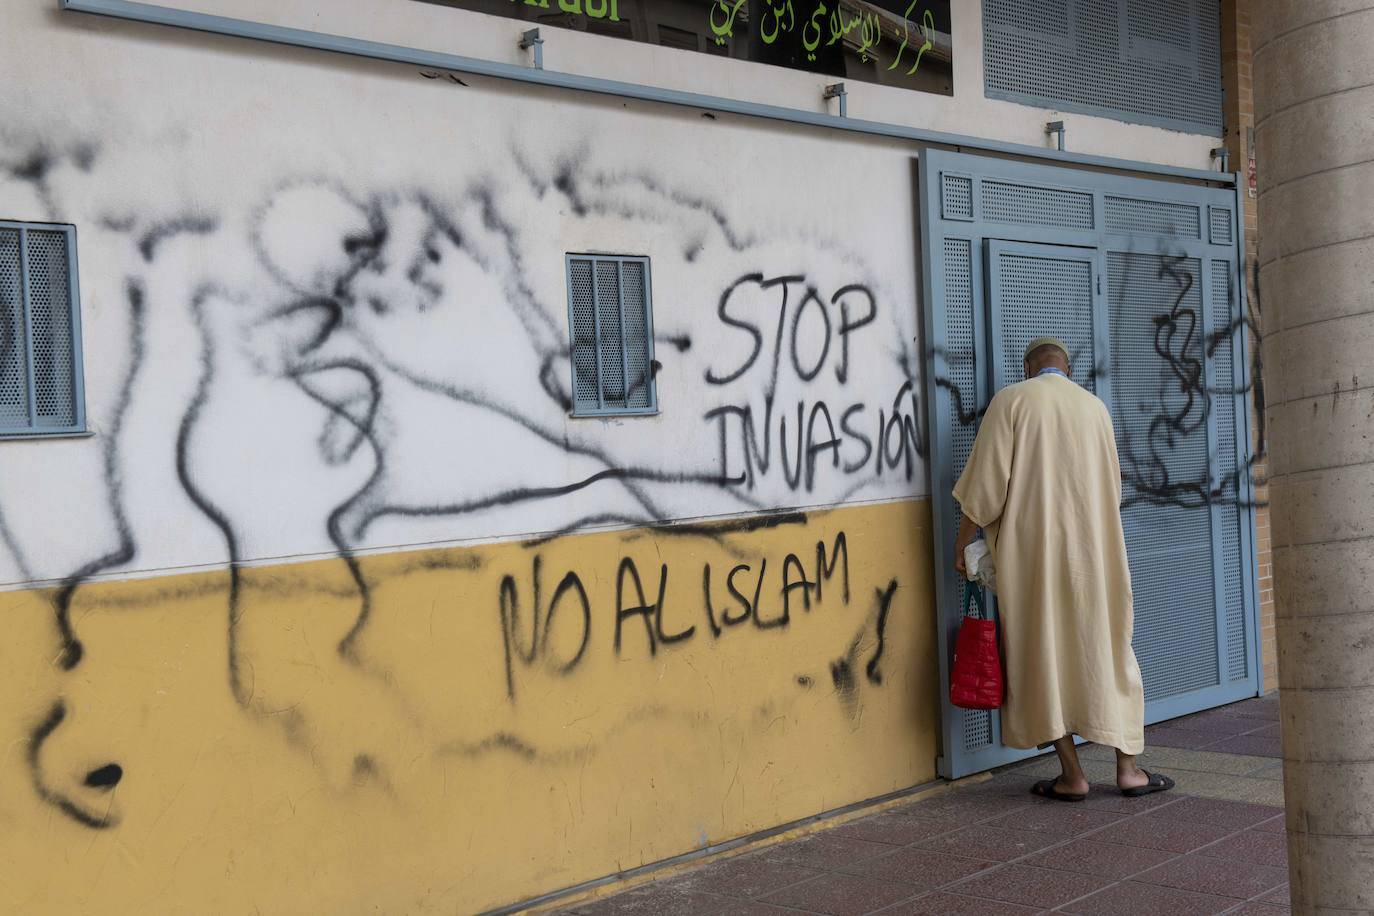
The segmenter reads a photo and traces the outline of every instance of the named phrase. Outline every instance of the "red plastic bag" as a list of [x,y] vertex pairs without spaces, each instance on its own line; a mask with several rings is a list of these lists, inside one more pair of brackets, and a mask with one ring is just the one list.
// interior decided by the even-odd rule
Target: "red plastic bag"
[[[1003,675],[995,620],[965,616],[959,627],[950,679],[950,701],[955,706],[967,709],[999,709],[1003,701]],[[972,583],[965,583],[965,614],[971,604],[975,604],[981,616],[986,614],[980,587]]]

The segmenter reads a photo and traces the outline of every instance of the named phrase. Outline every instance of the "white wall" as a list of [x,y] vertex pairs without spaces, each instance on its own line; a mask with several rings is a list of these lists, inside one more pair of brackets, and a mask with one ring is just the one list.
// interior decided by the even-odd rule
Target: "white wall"
[[[9,0],[0,37],[0,218],[70,222],[78,227],[90,439],[0,442],[0,584],[63,578],[108,552],[90,571],[113,576],[226,562],[260,560],[548,532],[592,524],[627,524],[925,494],[920,402],[914,159],[909,146],[888,141],[466,77],[466,86],[408,67],[67,13],[46,0]],[[651,256],[660,416],[617,420],[572,419],[540,378],[568,386],[564,252],[592,250]],[[421,3],[325,3],[320,0],[186,0],[185,8],[514,62],[520,23]],[[550,29],[547,67],[800,107],[818,105],[820,77]],[[952,99],[862,84],[849,87],[853,114],[1035,144],[1052,113],[982,99],[977,3],[955,3],[956,94]],[[1203,167],[1210,139],[1077,116],[1069,118],[1073,149]],[[830,350],[814,381],[799,377],[790,354],[797,306],[813,288],[831,319]],[[723,428],[727,476],[745,472],[741,421],[707,418],[720,406],[750,406],[763,445],[765,402],[772,392],[771,466],[742,485],[720,485]],[[718,317],[721,296],[746,276],[802,278],[766,289],[748,280],[734,290],[727,311],[756,323],[764,344],[757,360],[727,384],[708,384],[707,374],[734,375],[752,353],[752,336]],[[814,478],[789,483],[780,454],[785,423],[789,467],[796,468],[799,414],[814,445],[830,439],[819,401],[842,439],[838,449],[816,448]],[[808,371],[824,348],[824,320],[814,301],[795,329],[798,354]],[[862,315],[871,296],[875,320],[848,335],[848,374],[840,380],[841,309]],[[344,250],[349,239],[379,239],[374,259]],[[367,442],[350,421],[374,411]],[[783,290],[782,351],[773,371]],[[530,498],[550,488],[576,488],[556,497]]]
[[[23,88],[5,98],[1,208],[6,218],[71,222],[78,225],[89,415],[94,438],[1,443],[0,503],[10,534],[0,577],[9,583],[62,577],[127,541],[135,556],[101,568],[108,575],[225,562],[232,542],[241,561],[445,541],[525,535],[590,523],[633,523],[921,494],[925,471],[910,436],[919,390],[907,385],[918,361],[912,158],[894,146],[556,94],[469,89],[404,68],[60,14],[34,1],[4,33],[5,82]],[[565,251],[636,253],[652,258],[660,415],[620,420],[571,419],[540,378],[568,388]],[[766,397],[774,393],[769,467],[739,486],[720,484],[723,422],[728,477],[744,474],[742,421],[707,419],[713,407],[750,406],[762,445]],[[795,479],[799,414],[805,447],[831,439],[821,401],[842,443],[814,451],[815,472],[789,482],[781,454],[783,423]],[[725,291],[749,276],[798,278],[777,286],[746,279],[728,299],[731,318],[757,323],[764,346],[746,370],[755,340],[717,315]],[[879,411],[891,417],[894,399],[908,426],[888,424],[891,463],[878,467]],[[370,413],[369,371],[379,392],[369,442],[345,419]],[[93,78],[46,82],[38,76],[56,58]],[[386,239],[367,264],[345,244],[382,232]],[[843,310],[870,323],[840,337]],[[797,307],[814,288],[816,295],[797,325]],[[317,346],[334,309],[340,322]],[[579,487],[555,498],[530,491]]]

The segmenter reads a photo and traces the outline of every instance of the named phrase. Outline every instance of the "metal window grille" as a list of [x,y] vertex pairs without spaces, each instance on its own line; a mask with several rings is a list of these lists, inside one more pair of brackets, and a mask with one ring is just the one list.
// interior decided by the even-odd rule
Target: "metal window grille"
[[983,0],[985,86],[988,97],[1220,137],[1222,129],[1222,95],[1219,0]]
[[85,428],[78,292],[74,227],[68,226],[0,221],[0,435],[35,435],[79,432]]
[[649,260],[644,257],[575,255],[567,255],[567,271],[574,416],[640,415],[657,413],[651,306]]

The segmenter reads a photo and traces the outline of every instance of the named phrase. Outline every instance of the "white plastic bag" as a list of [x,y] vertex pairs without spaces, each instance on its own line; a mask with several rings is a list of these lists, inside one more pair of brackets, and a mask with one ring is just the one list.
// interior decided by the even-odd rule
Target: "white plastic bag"
[[985,539],[979,538],[970,543],[965,549],[964,553],[965,565],[965,575],[969,581],[978,583],[987,589],[995,591],[995,570],[991,553]]

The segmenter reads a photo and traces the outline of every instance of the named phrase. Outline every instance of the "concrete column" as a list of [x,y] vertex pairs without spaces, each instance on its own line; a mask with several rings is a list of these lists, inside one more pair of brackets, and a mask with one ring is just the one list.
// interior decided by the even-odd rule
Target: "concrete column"
[[1272,478],[1271,489],[1280,686],[1293,904],[1297,913],[1374,912],[1374,0],[1267,0],[1254,6],[1254,75],[1259,187],[1259,304],[1262,310]]

